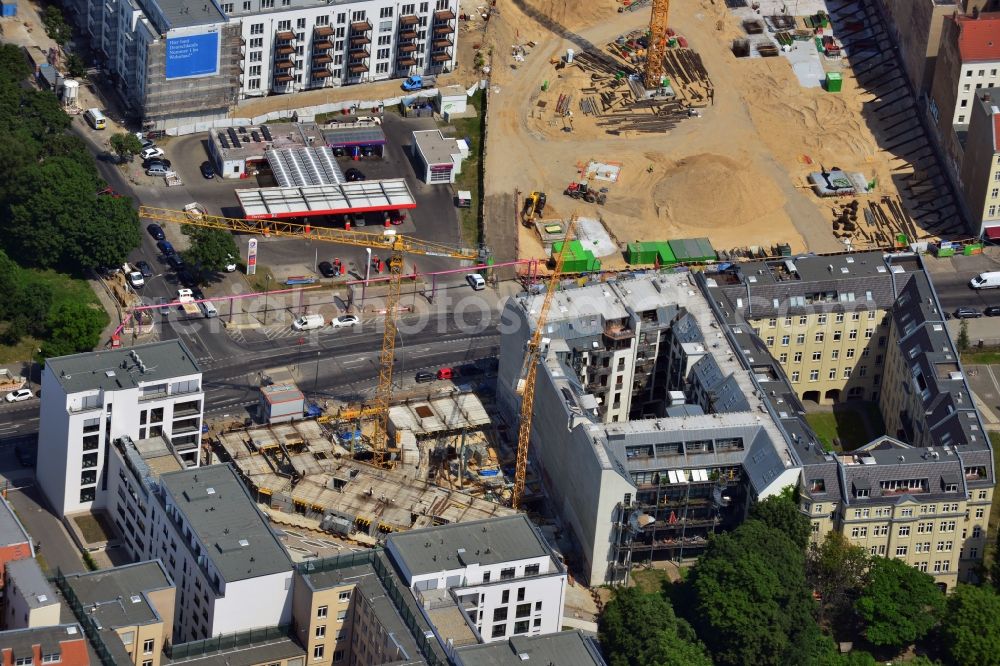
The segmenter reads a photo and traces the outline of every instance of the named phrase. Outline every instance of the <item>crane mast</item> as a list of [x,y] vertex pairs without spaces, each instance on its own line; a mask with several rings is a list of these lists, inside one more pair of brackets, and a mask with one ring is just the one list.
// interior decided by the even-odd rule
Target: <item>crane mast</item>
[[664,65],[665,50],[668,36],[668,20],[670,4],[670,0],[652,0],[651,15],[649,26],[649,33],[647,49],[647,56],[644,74],[644,85],[646,89],[655,89],[660,87],[665,74]]

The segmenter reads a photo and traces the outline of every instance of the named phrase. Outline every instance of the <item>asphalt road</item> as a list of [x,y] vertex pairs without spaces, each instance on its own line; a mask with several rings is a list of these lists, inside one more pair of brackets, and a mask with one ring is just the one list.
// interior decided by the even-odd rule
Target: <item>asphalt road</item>
[[971,306],[981,310],[987,306],[1000,304],[1000,289],[984,290],[975,290],[969,287],[970,279],[982,272],[1000,270],[1000,261],[986,254],[966,257],[962,256],[945,259],[928,258],[926,262],[941,304],[946,312],[952,312],[960,306]]

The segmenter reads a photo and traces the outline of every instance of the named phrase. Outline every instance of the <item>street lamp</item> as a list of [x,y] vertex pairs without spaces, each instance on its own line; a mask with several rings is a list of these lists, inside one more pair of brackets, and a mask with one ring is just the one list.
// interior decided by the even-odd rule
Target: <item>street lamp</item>
[[265,298],[263,320],[263,325],[266,327],[268,302],[269,284],[272,278],[270,274],[265,275]]
[[315,394],[317,390],[318,382],[318,372],[320,361],[321,352],[317,351],[316,367],[314,376],[314,380],[313,393]]

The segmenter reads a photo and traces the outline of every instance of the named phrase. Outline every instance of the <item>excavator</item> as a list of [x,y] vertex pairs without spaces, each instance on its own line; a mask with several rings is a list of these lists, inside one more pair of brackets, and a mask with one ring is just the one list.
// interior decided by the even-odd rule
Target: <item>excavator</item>
[[525,226],[531,226],[536,218],[543,214],[547,199],[545,192],[532,191],[525,199],[521,214],[522,224]]

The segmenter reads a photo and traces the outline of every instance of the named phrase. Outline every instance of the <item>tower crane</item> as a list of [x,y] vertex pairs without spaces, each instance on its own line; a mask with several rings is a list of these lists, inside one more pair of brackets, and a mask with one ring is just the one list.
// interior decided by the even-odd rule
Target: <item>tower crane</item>
[[446,257],[462,260],[486,260],[487,250],[462,249],[391,233],[380,234],[321,227],[314,227],[281,220],[232,218],[209,215],[190,215],[188,211],[141,206],[139,210],[140,217],[157,221],[184,224],[238,233],[255,234],[303,238],[365,248],[382,248],[389,251],[388,267],[390,271],[379,370],[379,382],[371,409],[375,416],[375,428],[372,438],[375,465],[384,465],[388,446],[388,412],[392,394],[392,377],[396,335],[396,312],[399,299],[404,254]]
[[527,463],[533,413],[533,406],[538,365],[540,360],[542,337],[548,312],[561,275],[565,257],[574,232],[576,218],[574,217],[568,225],[562,248],[558,254],[553,272],[549,278],[543,303],[538,315],[535,331],[528,342],[526,354],[520,376],[524,378],[517,388],[522,395],[516,461],[515,480],[512,501],[513,508],[519,508],[524,495]]
[[647,53],[644,75],[644,85],[646,89],[654,89],[659,88],[665,73],[664,68],[665,49],[667,41],[667,35],[670,0],[652,0]]

